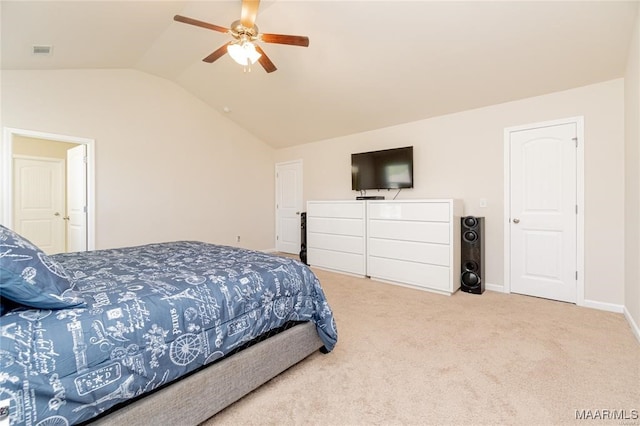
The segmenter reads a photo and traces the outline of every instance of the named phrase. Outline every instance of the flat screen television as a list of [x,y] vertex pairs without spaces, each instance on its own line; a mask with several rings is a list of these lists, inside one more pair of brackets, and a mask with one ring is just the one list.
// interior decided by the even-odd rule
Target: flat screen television
[[413,188],[413,146],[406,147],[351,154],[351,159],[352,181],[352,190],[385,189]]

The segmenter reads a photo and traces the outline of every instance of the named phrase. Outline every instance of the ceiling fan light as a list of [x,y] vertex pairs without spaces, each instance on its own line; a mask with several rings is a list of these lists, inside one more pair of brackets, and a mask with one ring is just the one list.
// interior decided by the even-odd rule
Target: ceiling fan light
[[246,49],[249,59],[253,65],[262,55],[257,51],[255,45],[252,43],[246,43],[245,49]]
[[250,42],[243,42],[241,43],[237,43],[231,44],[227,47],[227,51],[234,61],[241,65],[245,66],[253,64],[262,56],[256,49],[254,44]]

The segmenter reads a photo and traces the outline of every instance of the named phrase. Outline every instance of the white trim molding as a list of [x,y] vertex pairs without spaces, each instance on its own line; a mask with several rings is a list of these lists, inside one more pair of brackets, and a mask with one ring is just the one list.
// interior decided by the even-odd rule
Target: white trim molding
[[617,313],[623,313],[624,309],[624,305],[615,304],[604,302],[597,301],[586,299],[584,302],[583,306],[586,307],[605,311]]
[[623,306],[623,313],[629,324],[631,329],[639,343],[640,343],[640,324],[636,323],[630,313],[625,306],[624,308]]
[[492,291],[502,293],[507,293],[503,285],[489,283],[485,283],[485,289],[489,291]]

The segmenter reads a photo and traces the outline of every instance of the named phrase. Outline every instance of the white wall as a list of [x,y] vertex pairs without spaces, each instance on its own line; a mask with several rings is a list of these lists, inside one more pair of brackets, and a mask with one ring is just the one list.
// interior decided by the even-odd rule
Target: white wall
[[[624,80],[618,79],[585,87],[415,122],[354,135],[278,150],[276,154],[276,162],[302,158],[304,166],[304,199],[353,199],[356,194],[350,188],[350,153],[410,145],[414,145],[414,190],[402,190],[398,198],[458,198],[464,201],[465,213],[486,217],[487,283],[503,286],[503,164],[503,130],[507,127],[584,115],[585,125],[585,300],[614,305],[614,309],[621,309],[624,302]],[[487,208],[479,208],[480,198],[487,198]],[[387,199],[396,193],[388,192]]]
[[[166,80],[133,70],[94,70],[2,71],[2,126],[28,130],[95,139],[96,163],[96,249],[171,240],[192,239],[259,249],[269,249],[274,247],[274,170],[273,149],[251,135],[178,86]],[[236,243],[236,235],[241,235],[241,243]]]
[[625,79],[625,220],[626,224],[625,241],[625,312],[633,325],[635,333],[640,341],[640,171],[640,31],[640,10],[639,10],[629,50]]

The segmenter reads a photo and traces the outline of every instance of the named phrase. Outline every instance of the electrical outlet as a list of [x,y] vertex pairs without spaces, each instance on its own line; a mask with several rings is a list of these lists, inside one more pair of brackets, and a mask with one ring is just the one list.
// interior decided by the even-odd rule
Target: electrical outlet
[[238,235],[236,239],[237,242],[240,242],[241,238],[239,235]]
[[480,201],[480,207],[483,208],[487,207],[487,199],[485,198],[481,198]]

